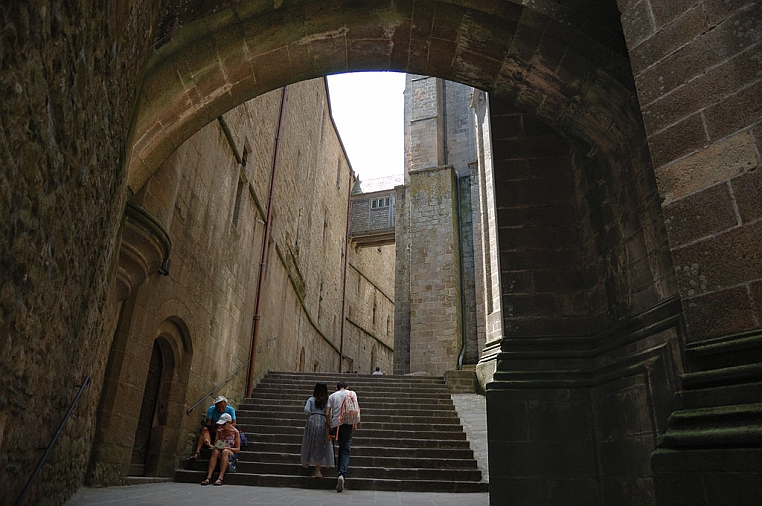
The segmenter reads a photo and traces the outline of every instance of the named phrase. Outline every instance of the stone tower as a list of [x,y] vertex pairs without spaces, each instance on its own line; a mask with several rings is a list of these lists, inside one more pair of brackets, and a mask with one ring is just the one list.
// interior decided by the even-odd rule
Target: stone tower
[[484,180],[485,157],[482,147],[490,143],[477,142],[478,117],[473,106],[483,94],[474,88],[432,77],[407,75],[405,92],[405,144],[404,185],[397,188],[396,242],[397,246],[395,330],[395,373],[424,372],[441,376],[445,371],[476,366],[486,342],[486,307],[491,315],[499,304],[484,304],[491,296],[485,288],[485,259],[483,248],[491,242],[484,240],[483,229],[489,232],[487,207],[487,187],[479,184]]

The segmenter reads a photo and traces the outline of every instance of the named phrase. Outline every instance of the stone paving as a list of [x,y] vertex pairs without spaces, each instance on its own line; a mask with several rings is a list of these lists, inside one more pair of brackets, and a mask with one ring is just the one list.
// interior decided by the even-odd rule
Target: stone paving
[[451,394],[455,406],[475,457],[477,461],[478,467],[482,473],[482,480],[489,482],[487,438],[486,397],[478,394]]
[[[462,493],[458,494],[413,492],[355,491],[351,490],[351,478],[347,478],[347,489],[340,493],[330,490],[318,490],[224,485],[220,487],[178,483],[158,483],[102,488],[82,488],[67,502],[65,506],[163,506],[179,504],[190,506],[208,506],[222,500],[225,504],[267,506],[489,506],[489,497],[487,493]],[[488,481],[486,422],[486,401],[484,397],[476,394],[453,394],[453,400],[483,475],[483,480]]]
[[95,489],[91,488],[80,489],[65,506],[164,506],[168,505],[207,506],[217,503],[240,506],[250,505],[263,506],[476,506],[489,506],[488,493],[462,494],[408,492],[351,491],[351,479],[347,479],[347,488],[341,494],[331,490],[318,490],[224,485],[220,487],[177,483],[160,483]]

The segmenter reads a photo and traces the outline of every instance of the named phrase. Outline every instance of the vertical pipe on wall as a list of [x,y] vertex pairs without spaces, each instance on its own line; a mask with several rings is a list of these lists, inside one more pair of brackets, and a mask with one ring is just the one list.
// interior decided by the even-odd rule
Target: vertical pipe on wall
[[271,177],[267,208],[267,214],[265,224],[265,228],[256,296],[255,312],[253,319],[253,326],[251,343],[249,367],[246,391],[246,397],[251,397],[254,386],[254,370],[256,354],[257,354],[256,347],[261,316],[260,312],[262,296],[262,288],[265,274],[271,228],[272,208],[276,175],[279,157],[281,136],[287,98],[287,86],[283,86],[282,93],[280,111],[276,136],[273,160],[271,172]]
[[346,291],[348,264],[348,253],[350,237],[350,224],[351,202],[351,197],[353,185],[353,179],[352,172],[350,169],[349,181],[347,193],[348,200],[347,204],[346,225],[344,252],[343,280],[342,295],[341,322],[339,360],[339,367],[338,372],[342,373],[344,343],[344,331],[346,324],[345,319],[346,297]]

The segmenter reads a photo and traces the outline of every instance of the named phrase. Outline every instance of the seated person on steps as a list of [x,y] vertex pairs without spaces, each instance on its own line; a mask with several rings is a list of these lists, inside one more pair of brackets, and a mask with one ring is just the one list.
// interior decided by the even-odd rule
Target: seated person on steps
[[212,448],[211,435],[216,432],[216,425],[222,415],[227,413],[231,418],[231,424],[234,428],[236,424],[236,416],[235,409],[227,404],[227,399],[223,396],[219,396],[215,400],[213,405],[209,406],[206,416],[205,424],[200,433],[194,454],[189,458],[192,460],[198,458],[202,447],[208,448]]
[[201,485],[208,485],[211,481],[212,474],[219,460],[220,468],[218,477],[214,484],[218,486],[223,484],[224,477],[229,468],[230,463],[232,463],[232,471],[235,471],[235,463],[237,459],[237,454],[240,450],[240,434],[238,430],[232,426],[232,417],[228,414],[224,412],[216,423],[217,427],[215,441],[208,466],[206,478],[201,483]]

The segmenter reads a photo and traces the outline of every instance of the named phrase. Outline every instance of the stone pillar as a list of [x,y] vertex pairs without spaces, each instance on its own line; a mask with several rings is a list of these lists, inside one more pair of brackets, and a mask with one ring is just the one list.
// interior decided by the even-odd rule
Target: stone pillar
[[461,347],[461,330],[462,320],[460,300],[461,295],[460,270],[456,201],[456,176],[451,166],[431,169],[411,170],[409,192],[410,204],[410,368],[410,372],[424,372],[440,376],[447,370],[456,368],[457,360]]
[[499,256],[497,252],[498,239],[497,232],[497,213],[495,195],[495,180],[493,168],[489,98],[486,93],[475,90],[471,105],[474,111],[475,120],[477,155],[478,162],[474,165],[472,178],[477,184],[472,186],[475,240],[474,252],[479,252],[475,259],[478,276],[477,308],[483,327],[479,332],[479,342],[481,349],[481,357],[476,369],[482,389],[492,380],[503,334],[502,316],[500,292],[500,277]]
[[[762,356],[762,174],[760,156],[762,149],[760,59],[762,2],[740,2],[649,0],[638,2],[618,0],[622,21],[661,199],[687,330],[685,354],[687,371],[682,382],[683,409],[673,413],[665,435],[661,437],[652,458],[658,503],[671,505],[754,504],[762,494],[762,416],[759,411]],[[652,21],[646,27],[642,22],[646,17]]]
[[396,210],[397,218],[395,222],[395,246],[396,250],[395,275],[394,339],[394,374],[405,374],[410,373],[410,268],[410,214],[407,193],[407,186],[397,186],[396,191]]

